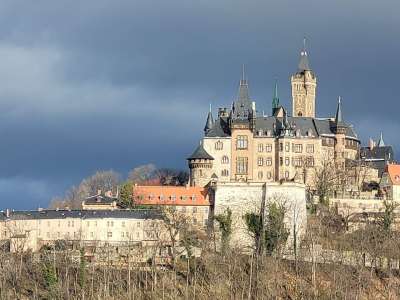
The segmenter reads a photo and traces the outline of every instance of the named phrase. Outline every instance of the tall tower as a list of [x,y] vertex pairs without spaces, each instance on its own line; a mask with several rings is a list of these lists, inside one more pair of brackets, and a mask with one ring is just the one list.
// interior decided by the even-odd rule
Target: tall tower
[[336,110],[335,121],[333,127],[334,132],[336,141],[335,140],[335,145],[334,149],[335,153],[335,160],[336,164],[342,168],[344,168],[345,154],[344,156],[346,145],[345,141],[345,137],[346,131],[348,126],[346,124],[343,119],[342,113],[341,102],[341,97],[339,97],[338,99],[337,112]]
[[311,70],[309,62],[304,39],[304,45],[301,54],[297,72],[291,76],[292,98],[292,115],[299,117],[315,117],[315,100],[317,81],[316,77],[313,71]]

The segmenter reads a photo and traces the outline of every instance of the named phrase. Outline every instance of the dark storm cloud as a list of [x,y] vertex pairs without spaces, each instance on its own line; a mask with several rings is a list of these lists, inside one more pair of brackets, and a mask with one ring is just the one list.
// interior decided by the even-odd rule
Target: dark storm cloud
[[344,118],[353,123],[364,142],[370,136],[376,137],[384,130],[386,142],[400,149],[397,133],[400,129],[398,114],[400,108],[397,93],[400,45],[398,34],[400,5],[398,1],[333,1],[329,2],[313,1],[196,1],[38,1],[32,2],[13,0],[0,2],[0,134],[1,138],[0,179],[0,194],[3,206],[30,208],[45,204],[53,196],[98,169],[113,169],[124,173],[137,164],[153,162],[161,166],[185,168],[185,158],[198,142],[209,102],[216,106],[229,106],[236,92],[242,62],[246,64],[252,96],[257,102],[257,109],[269,112],[274,78],[278,78],[282,103],[290,105],[289,76],[296,68],[303,35],[308,36],[311,64],[318,77],[317,112],[322,116],[333,115],[339,94],[343,99]]

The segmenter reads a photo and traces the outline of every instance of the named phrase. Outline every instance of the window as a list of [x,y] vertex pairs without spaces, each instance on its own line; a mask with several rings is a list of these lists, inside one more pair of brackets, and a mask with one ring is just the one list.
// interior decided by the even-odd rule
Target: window
[[247,136],[239,135],[237,138],[237,149],[247,149],[248,147],[248,138]]
[[172,202],[174,202],[176,199],[176,195],[171,195],[171,197],[170,197]]
[[272,152],[272,145],[270,144],[266,144],[265,151],[268,152]]
[[272,158],[271,157],[267,157],[265,160],[265,165],[267,166],[271,166],[272,164]]
[[107,232],[107,237],[110,238],[112,237],[112,232]]
[[306,152],[309,153],[314,153],[314,145],[312,144],[308,144],[306,147]]
[[297,153],[301,153],[303,150],[303,145],[301,144],[294,144],[294,152]]
[[139,228],[141,227],[141,223],[139,221],[137,224],[138,229]]
[[193,194],[191,198],[193,202],[196,201],[196,195]]
[[185,195],[181,196],[181,200],[184,201],[188,200],[187,199],[187,197],[188,196]]
[[267,178],[270,179],[272,178],[272,173],[271,172],[267,172]]
[[221,171],[221,175],[226,177],[229,176],[229,171],[226,169],[225,169]]
[[164,201],[164,196],[162,193],[159,197],[160,201]]
[[264,150],[264,145],[260,143],[258,145],[258,152],[263,152]]
[[264,172],[260,171],[258,173],[258,179],[262,180],[261,179],[263,178],[263,173]]
[[307,160],[307,166],[309,167],[313,167],[314,165],[314,158],[312,157],[308,157]]
[[283,143],[279,143],[279,151],[283,151]]
[[237,174],[247,174],[248,170],[248,158],[246,157],[238,157],[237,160],[237,167],[236,165]]
[[215,150],[222,150],[223,148],[223,143],[221,141],[217,141],[215,144]]
[[293,166],[297,167],[301,167],[302,165],[302,159],[297,157],[298,158],[293,158],[292,161]]
[[283,166],[283,158],[281,157],[279,158],[280,166]]
[[197,207],[193,207],[192,210],[193,213],[197,213]]
[[125,233],[123,232],[121,232],[121,237],[124,238],[125,237]]
[[285,165],[288,166],[290,165],[290,160],[287,156],[285,159]]
[[290,144],[291,143],[287,142],[285,144],[285,151],[288,152],[290,151]]
[[257,162],[258,166],[263,166],[264,161],[263,158],[264,157],[258,157],[258,158]]
[[125,227],[125,221],[122,221],[122,227]]
[[228,156],[224,155],[221,160],[221,163],[224,164],[228,164],[229,163],[229,159]]
[[94,233],[92,232],[90,232],[90,237],[93,238],[94,237]]
[[182,206],[181,211],[184,213],[186,213],[186,207],[184,206]]
[[285,178],[288,179],[289,177],[289,171],[285,171]]

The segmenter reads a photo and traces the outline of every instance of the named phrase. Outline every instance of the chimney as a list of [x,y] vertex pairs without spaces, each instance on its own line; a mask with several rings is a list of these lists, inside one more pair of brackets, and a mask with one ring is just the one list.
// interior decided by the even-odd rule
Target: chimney
[[97,195],[101,195],[102,191],[103,190],[99,189],[98,188]]
[[6,211],[6,217],[9,218],[10,216],[10,209],[7,208]]

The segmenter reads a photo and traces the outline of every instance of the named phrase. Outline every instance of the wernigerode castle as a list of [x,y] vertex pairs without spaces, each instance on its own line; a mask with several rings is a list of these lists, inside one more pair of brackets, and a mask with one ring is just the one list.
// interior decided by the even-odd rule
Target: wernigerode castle
[[317,76],[310,65],[308,53],[304,47],[300,55],[300,60],[297,70],[291,77],[292,108],[291,113],[280,104],[277,83],[275,86],[271,112],[267,115],[259,113],[256,108],[256,103],[250,96],[248,82],[243,74],[239,84],[239,90],[236,98],[232,103],[231,108],[219,108],[217,116],[214,118],[212,111],[209,111],[204,129],[204,135],[198,147],[188,159],[190,171],[190,185],[195,186],[206,186],[210,181],[225,182],[273,182],[292,181],[306,184],[312,188],[315,174],[315,169],[327,162],[333,162],[337,168],[344,168],[346,161],[354,161],[359,159],[360,147],[360,141],[352,125],[343,118],[341,99],[332,101],[332,116],[324,117],[316,117]]

